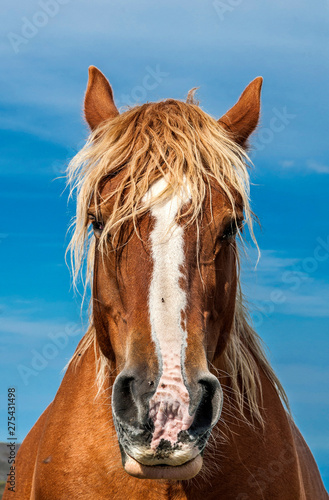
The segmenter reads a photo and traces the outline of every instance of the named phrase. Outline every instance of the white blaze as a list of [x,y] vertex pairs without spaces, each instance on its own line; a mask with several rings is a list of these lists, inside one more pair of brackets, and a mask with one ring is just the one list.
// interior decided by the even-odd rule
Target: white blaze
[[[180,285],[180,281],[183,277],[182,268],[184,261],[184,230],[175,220],[179,208],[190,199],[186,192],[182,192],[182,196],[173,196],[167,201],[154,204],[151,209],[151,213],[155,220],[154,227],[150,236],[153,261],[153,272],[149,294],[149,310],[152,334],[156,347],[161,375],[156,392],[150,401],[150,416],[153,420],[155,428],[151,447],[156,448],[162,439],[169,440],[173,445],[177,440],[179,432],[189,428],[193,420],[189,414],[189,395],[183,379],[183,368],[187,338],[187,333],[183,324],[182,313],[185,309],[187,301],[185,292]],[[150,189],[145,198],[145,203],[150,202],[167,187],[166,179],[159,179]]]

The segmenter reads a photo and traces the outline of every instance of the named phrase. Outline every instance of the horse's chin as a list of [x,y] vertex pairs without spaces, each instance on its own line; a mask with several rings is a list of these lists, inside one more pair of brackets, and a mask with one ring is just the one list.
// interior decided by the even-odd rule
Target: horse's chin
[[159,465],[149,466],[142,464],[130,456],[128,454],[124,465],[125,471],[132,476],[141,479],[168,480],[186,480],[191,479],[199,473],[203,464],[203,459],[200,454],[191,460],[181,465],[174,466],[166,465]]

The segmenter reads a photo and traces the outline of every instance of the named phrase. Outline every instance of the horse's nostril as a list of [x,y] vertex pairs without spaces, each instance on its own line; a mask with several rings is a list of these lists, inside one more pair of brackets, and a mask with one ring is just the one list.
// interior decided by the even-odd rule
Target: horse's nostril
[[199,379],[199,384],[202,386],[204,395],[209,398],[212,399],[214,395],[219,388],[219,384],[218,380],[214,377],[206,377],[200,380]]
[[143,377],[131,372],[122,372],[117,377],[114,383],[112,395],[112,410],[117,418],[122,422],[130,423],[128,425],[145,425],[148,418],[148,402],[154,392],[155,381],[147,377],[143,376]]
[[203,397],[212,399],[213,396],[216,390],[216,388],[213,383],[207,380],[200,380],[199,383],[201,385],[203,393]]
[[134,379],[133,377],[122,377],[120,381],[120,386],[121,384],[120,390],[124,393],[130,392],[131,388],[131,385]]
[[127,413],[131,418],[132,409],[134,405],[133,402],[131,387],[134,380],[132,376],[119,375],[116,380],[114,384],[112,397],[113,405],[115,409],[117,416],[121,418],[124,416],[127,418]]
[[199,434],[204,432],[215,425],[220,415],[222,402],[222,393],[220,384],[216,377],[212,375],[207,375],[198,381],[198,383],[201,387],[202,391],[200,401],[196,411],[193,423],[190,429],[192,433],[194,432]]

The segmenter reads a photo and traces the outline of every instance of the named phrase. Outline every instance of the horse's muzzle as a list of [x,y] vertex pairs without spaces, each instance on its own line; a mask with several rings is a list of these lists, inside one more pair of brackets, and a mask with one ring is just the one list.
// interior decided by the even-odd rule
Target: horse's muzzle
[[113,386],[112,401],[112,412],[122,455],[123,465],[128,473],[137,477],[144,477],[158,479],[164,477],[175,479],[187,479],[197,474],[202,466],[202,455],[212,429],[219,419],[222,406],[222,390],[216,377],[209,373],[199,378],[195,384],[188,388],[189,399],[188,403],[174,386],[168,386],[165,391],[161,392],[158,387],[151,391],[149,384],[130,373],[122,372],[117,378]]

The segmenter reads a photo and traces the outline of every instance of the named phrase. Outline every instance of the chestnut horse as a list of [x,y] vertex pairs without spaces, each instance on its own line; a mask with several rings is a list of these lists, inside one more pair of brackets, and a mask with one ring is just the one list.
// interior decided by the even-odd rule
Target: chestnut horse
[[92,290],[90,327],[78,346],[54,400],[41,416],[24,441],[18,453],[16,493],[6,490],[4,499],[15,497],[20,500],[116,499],[291,500],[323,500],[328,498],[312,455],[290,416],[284,391],[269,364],[243,304],[239,280],[239,250],[244,225],[253,237],[249,193],[247,142],[259,119],[262,78],[257,78],[247,87],[234,107],[217,122],[201,110],[190,91],[186,103],[172,99],[136,106],[119,115],[108,81],[100,71],[91,66],[85,100],[85,116],[92,131],[86,145],[71,162],[68,169],[72,190],[77,190],[77,213],[70,247],[75,281],[85,267]]

